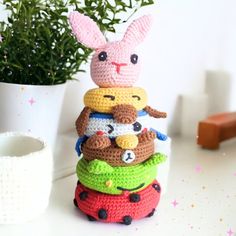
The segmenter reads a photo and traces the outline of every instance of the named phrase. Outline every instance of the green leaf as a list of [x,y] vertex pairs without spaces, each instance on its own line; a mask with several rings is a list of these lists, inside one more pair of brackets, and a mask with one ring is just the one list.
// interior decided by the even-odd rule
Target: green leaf
[[143,163],[144,166],[154,166],[162,163],[166,161],[167,157],[166,155],[160,153],[156,153],[152,155],[148,160]]
[[112,167],[108,164],[106,162],[95,159],[95,160],[89,162],[88,167],[87,165],[87,170],[91,173],[99,175],[99,174],[110,173],[114,171],[113,167]]
[[141,6],[147,6],[155,3],[154,2],[153,0],[152,0],[142,0]]
[[[112,4],[107,0],[80,0],[82,1],[74,0],[3,0],[2,3],[8,11],[8,20],[5,22],[0,21],[0,32],[4,39],[0,46],[0,82],[5,82],[22,84],[26,83],[38,85],[46,85],[62,83],[69,79],[72,79],[77,72],[82,71],[84,64],[88,62],[92,50],[85,47],[78,42],[72,34],[70,26],[68,22],[67,15],[68,10],[76,10],[88,16],[97,22],[102,32],[106,33],[108,31],[115,32],[115,26],[126,21],[142,6],[152,4],[151,0],[146,1],[142,0],[115,0]],[[119,17],[122,12],[122,19]]]

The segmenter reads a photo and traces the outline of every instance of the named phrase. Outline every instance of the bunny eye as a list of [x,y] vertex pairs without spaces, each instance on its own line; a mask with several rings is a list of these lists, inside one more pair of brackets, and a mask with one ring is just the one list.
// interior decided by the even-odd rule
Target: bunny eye
[[137,64],[138,60],[138,55],[136,54],[132,54],[130,58],[131,63],[136,64]]
[[98,57],[99,61],[105,61],[107,58],[107,53],[104,51],[103,51],[99,53]]
[[140,131],[142,129],[142,125],[138,122],[135,122],[133,125],[133,130],[136,131]]

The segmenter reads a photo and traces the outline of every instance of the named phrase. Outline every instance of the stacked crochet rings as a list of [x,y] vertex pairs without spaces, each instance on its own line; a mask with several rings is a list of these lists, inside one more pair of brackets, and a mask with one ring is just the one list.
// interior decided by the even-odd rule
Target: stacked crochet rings
[[[76,126],[79,137],[76,147],[78,155],[83,154],[82,159],[79,160],[76,170],[79,182],[76,188],[74,202],[75,206],[87,215],[88,219],[92,221],[113,222],[122,223],[127,225],[131,224],[132,220],[152,216],[159,202],[161,190],[160,184],[155,180],[157,175],[157,165],[163,162],[166,157],[160,153],[155,153],[154,146],[154,140],[158,138],[165,141],[166,136],[155,130],[150,127],[150,118],[148,110],[136,110],[139,108],[143,109],[148,106],[145,101],[140,108],[136,106],[136,100],[133,102],[129,101],[125,104],[119,104],[119,102],[125,103],[125,99],[134,88],[127,90],[127,95],[122,88],[122,96],[116,96],[116,92],[120,93],[121,89],[114,89],[112,96],[119,98],[118,104],[106,103],[107,96],[101,96],[96,99],[92,98],[89,102],[84,101],[86,106],[76,121]],[[96,88],[96,93],[102,90],[101,95],[108,89]],[[99,106],[104,102],[105,106]],[[141,101],[143,95],[140,93]],[[141,88],[137,90],[143,91]],[[85,101],[87,95],[89,92],[85,96]]]
[[76,121],[76,129],[79,137],[76,144],[76,151],[81,158],[78,162],[76,170],[79,181],[76,187],[74,203],[91,221],[116,222],[128,225],[135,219],[139,219],[153,215],[160,198],[161,189],[160,184],[156,181],[157,171],[157,166],[166,159],[165,155],[154,152],[154,139],[166,140],[167,136],[153,129],[150,125],[150,117],[159,118],[166,118],[166,113],[158,111],[147,105],[147,93],[143,88],[133,87],[134,83],[138,78],[140,67],[138,56],[134,51],[136,46],[143,41],[150,27],[151,21],[151,16],[144,16],[134,21],[128,28],[122,40],[108,43],[98,27],[91,19],[77,12],[72,12],[70,16],[70,23],[74,34],[80,43],[95,50],[91,63],[91,77],[98,87],[87,91],[84,97],[84,108]]

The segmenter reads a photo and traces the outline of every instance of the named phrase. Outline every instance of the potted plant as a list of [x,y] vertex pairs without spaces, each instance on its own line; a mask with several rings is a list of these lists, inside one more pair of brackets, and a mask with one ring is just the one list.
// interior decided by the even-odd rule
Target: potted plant
[[9,15],[7,21],[0,22],[0,110],[1,117],[0,126],[0,132],[11,131],[18,131],[31,132],[45,138],[53,145],[55,140],[65,86],[66,80],[72,80],[74,75],[81,70],[81,65],[87,61],[90,54],[91,50],[78,43],[71,35],[71,30],[69,26],[67,16],[69,10],[76,10],[89,16],[97,22],[103,32],[109,31],[114,32],[114,25],[124,22],[120,17],[121,13],[125,13],[126,19],[143,6],[152,4],[154,0],[137,0],[123,1],[119,0],[111,1],[97,0],[99,1],[89,0],[80,1],[74,0],[22,0],[18,1],[14,0],[4,0],[3,3]]

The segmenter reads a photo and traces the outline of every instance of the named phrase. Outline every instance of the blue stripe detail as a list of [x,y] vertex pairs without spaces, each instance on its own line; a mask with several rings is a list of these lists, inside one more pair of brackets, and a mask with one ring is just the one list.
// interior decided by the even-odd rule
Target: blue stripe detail
[[88,138],[88,137],[84,135],[84,136],[79,137],[76,143],[75,149],[79,157],[80,157],[80,156],[82,152],[81,151],[81,147],[82,143],[84,143]]
[[[95,112],[90,114],[90,118],[106,119],[113,119],[113,115],[109,113],[101,113]],[[142,110],[137,112],[138,117],[149,115],[148,114],[146,111]]]
[[160,132],[152,128],[150,128],[150,130],[156,133],[157,139],[158,139],[162,141],[166,141],[168,138],[168,136],[164,134],[163,134]]

